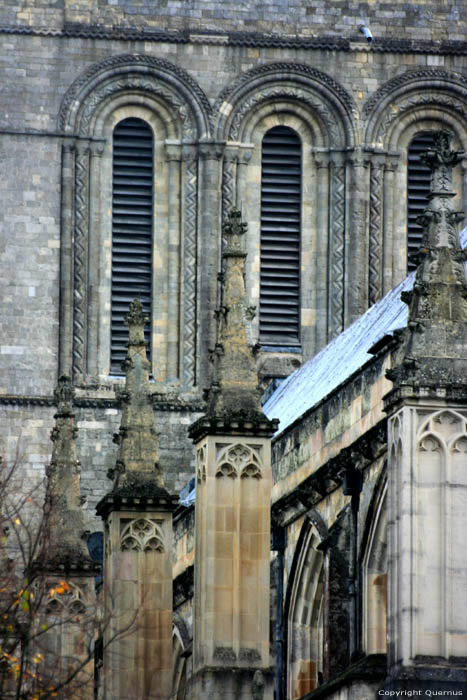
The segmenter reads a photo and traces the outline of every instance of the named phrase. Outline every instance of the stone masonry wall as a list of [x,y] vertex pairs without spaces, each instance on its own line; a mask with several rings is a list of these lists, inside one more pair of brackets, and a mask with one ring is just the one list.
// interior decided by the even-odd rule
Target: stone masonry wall
[[[139,28],[177,30],[191,28],[216,33],[227,30],[309,36],[324,33],[343,38],[356,31],[361,23],[371,24],[375,36],[391,36],[395,38],[426,39],[438,38],[464,40],[467,20],[467,10],[462,0],[457,0],[448,6],[436,0],[419,0],[411,3],[401,0],[390,2],[350,2],[346,0],[317,0],[312,3],[302,0],[245,0],[235,3],[220,3],[213,0],[156,0],[51,0],[6,0],[0,15],[0,23],[17,23],[22,26],[60,27],[65,23],[78,23],[89,26],[112,27],[117,26]],[[392,29],[395,23],[398,27],[397,35]],[[440,38],[440,24],[443,31]]]

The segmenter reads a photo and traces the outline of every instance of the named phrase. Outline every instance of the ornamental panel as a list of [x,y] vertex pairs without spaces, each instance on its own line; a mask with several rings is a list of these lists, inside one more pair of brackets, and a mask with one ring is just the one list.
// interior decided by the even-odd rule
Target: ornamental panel
[[164,537],[161,527],[162,521],[155,520],[147,518],[140,518],[132,520],[123,519],[121,522],[120,539],[120,547],[122,551],[146,552],[150,551],[165,552]]

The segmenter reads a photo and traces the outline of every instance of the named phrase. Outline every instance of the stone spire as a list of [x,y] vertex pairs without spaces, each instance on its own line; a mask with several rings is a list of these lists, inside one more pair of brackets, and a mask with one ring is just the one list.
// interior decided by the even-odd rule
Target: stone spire
[[48,563],[72,564],[75,568],[81,564],[87,564],[91,561],[83,538],[85,527],[81,506],[80,483],[80,463],[77,457],[75,440],[77,433],[73,407],[74,391],[70,378],[64,375],[60,377],[54,395],[57,405],[57,411],[55,415],[55,426],[50,434],[53,445],[52,457],[47,472],[47,503],[48,531],[45,555]]
[[[104,519],[104,604],[110,623],[104,632],[104,654],[103,663],[104,697],[113,700],[126,700],[130,696],[151,700],[166,700],[171,694],[173,671],[172,664],[173,574],[172,565],[173,537],[172,514],[178,502],[178,496],[171,495],[165,490],[159,463],[158,443],[149,382],[149,368],[144,337],[144,326],[147,320],[140,301],[134,300],[125,319],[129,330],[128,353],[123,365],[126,375],[125,389],[118,395],[122,411],[121,427],[115,438],[119,448],[113,488],[97,505],[97,512]],[[117,629],[121,621],[134,618],[136,624],[122,636]]]
[[129,330],[128,353],[122,366],[126,374],[125,389],[118,395],[122,411],[122,418],[119,433],[114,436],[114,440],[120,445],[115,470],[114,493],[126,491],[142,490],[147,494],[155,488],[159,496],[163,490],[163,479],[159,464],[158,442],[149,383],[149,362],[146,355],[146,345],[144,337],[144,327],[148,320],[140,301],[135,299],[131,304],[129,313],[124,318]]
[[419,222],[424,228],[423,240],[418,256],[418,264],[413,291],[402,294],[402,300],[409,305],[408,327],[404,332],[399,352],[393,369],[388,371],[388,378],[394,381],[396,391],[404,387],[425,387],[444,386],[451,391],[466,383],[467,371],[467,359],[465,353],[467,338],[467,282],[464,268],[465,252],[461,249],[457,225],[463,218],[463,213],[452,210],[452,169],[462,158],[465,153],[450,151],[451,133],[444,131],[436,133],[434,148],[421,155],[421,160],[431,168],[431,188],[428,207],[419,218]]
[[254,307],[249,306],[246,296],[244,279],[246,254],[244,240],[247,224],[241,221],[241,212],[232,208],[223,227],[223,233],[226,243],[223,254],[224,270],[220,277],[222,285],[221,303],[216,312],[217,324],[217,336],[215,348],[211,351],[213,364],[212,381],[207,393],[207,414],[203,420],[209,419],[211,423],[220,421],[226,425],[239,420],[243,423],[269,422],[262,412],[256,364],[253,348],[249,345],[247,337],[247,325],[254,317]]

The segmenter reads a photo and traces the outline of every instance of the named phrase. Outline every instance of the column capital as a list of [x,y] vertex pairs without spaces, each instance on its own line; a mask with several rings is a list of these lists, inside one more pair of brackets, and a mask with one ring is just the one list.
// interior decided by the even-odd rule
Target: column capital
[[101,157],[104,151],[105,147],[105,142],[103,141],[91,141],[89,146],[90,150],[91,156],[96,157]]
[[164,144],[166,155],[166,159],[168,162],[175,161],[181,161],[183,156],[183,147],[181,142],[167,139]]
[[200,141],[198,145],[198,149],[199,157],[203,160],[212,160],[219,161],[224,154],[225,148],[225,141],[205,140],[207,141]]

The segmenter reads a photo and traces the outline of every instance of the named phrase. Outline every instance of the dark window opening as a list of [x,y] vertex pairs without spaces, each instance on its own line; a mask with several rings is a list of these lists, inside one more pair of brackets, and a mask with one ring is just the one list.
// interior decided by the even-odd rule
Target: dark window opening
[[[153,181],[153,136],[149,125],[140,119],[128,118],[119,123],[114,129],[113,140],[112,242],[111,333],[111,372],[121,374],[121,362],[126,358],[128,331],[123,318],[128,312],[130,303],[137,297],[142,303],[144,310],[151,320],[152,276]],[[150,353],[150,322],[145,329],[145,337]]]
[[434,146],[434,135],[431,131],[418,134],[411,142],[408,151],[407,220],[407,267],[408,271],[414,270],[417,266],[412,256],[418,252],[422,241],[423,229],[417,224],[416,219],[425,209],[428,205],[427,197],[430,191],[431,175],[429,168],[420,161],[419,155]]
[[264,344],[290,346],[299,344],[300,328],[300,246],[301,224],[301,179],[302,159],[300,138],[291,128],[280,126],[269,130],[264,137],[262,147],[261,216],[260,300],[259,317],[260,341]]

